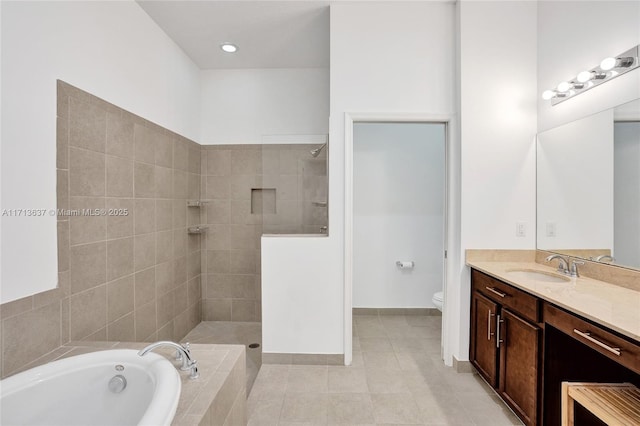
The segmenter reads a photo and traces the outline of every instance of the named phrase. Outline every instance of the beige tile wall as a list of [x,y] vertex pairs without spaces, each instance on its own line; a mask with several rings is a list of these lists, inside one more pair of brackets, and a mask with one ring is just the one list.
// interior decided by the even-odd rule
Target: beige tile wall
[[[201,320],[261,321],[260,240],[262,233],[318,233],[327,222],[326,208],[310,202],[327,200],[326,149],[315,159],[308,153],[316,145],[254,145],[202,146],[63,82],[58,82],[57,154],[57,208],[73,212],[98,209],[112,214],[58,215],[59,288],[0,305],[0,376],[5,377],[69,341],[87,340],[142,341],[183,338]],[[261,208],[251,209],[251,188],[275,188],[275,214],[262,215]],[[188,226],[205,223],[209,231],[203,236],[186,234]],[[204,208],[187,207],[187,200],[208,199]]]
[[202,264],[203,272],[203,320],[220,321],[260,321],[260,240],[262,233],[262,214],[251,212],[251,189],[262,187],[262,158],[260,145],[228,145],[224,146],[202,146],[202,198],[207,203],[201,208],[208,230],[205,236]]
[[[310,150],[317,145],[231,145],[202,147],[202,198],[207,202],[202,209],[208,229],[203,250],[203,320],[222,321],[261,321],[260,245],[262,233],[309,233],[320,234],[323,226],[327,225],[327,207],[315,205],[311,201],[327,201],[327,182],[326,149],[316,158],[311,157]],[[275,203],[265,194],[264,198],[254,196],[254,201],[263,204],[252,206],[252,189],[268,189],[275,194]],[[275,213],[267,213],[275,208]]]
[[323,232],[321,228],[328,225],[328,219],[326,203],[328,198],[327,161],[327,147],[324,148],[316,158],[311,156],[310,150],[319,146],[306,144],[284,145],[264,145],[262,149],[263,177],[263,188],[276,188],[277,208],[275,214],[264,214],[263,221],[263,233],[268,234],[319,234]]
[[106,209],[108,214],[58,215],[59,288],[0,306],[1,377],[5,377],[37,358],[70,341],[83,340],[134,341],[179,340],[201,321],[201,267],[200,236],[187,234],[187,225],[201,223],[200,212],[187,208],[186,199],[200,197],[201,152],[198,144],[147,121],[63,82],[58,82],[57,155],[57,177],[58,209],[77,211],[83,209]]

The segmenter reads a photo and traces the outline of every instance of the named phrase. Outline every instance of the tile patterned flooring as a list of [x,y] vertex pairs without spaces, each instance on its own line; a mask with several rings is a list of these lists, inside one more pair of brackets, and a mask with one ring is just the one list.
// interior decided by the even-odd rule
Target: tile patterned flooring
[[441,316],[369,316],[354,316],[353,366],[262,365],[248,399],[249,426],[338,425],[488,425],[493,426],[522,424],[485,383],[475,374],[461,374],[444,365],[440,357]]

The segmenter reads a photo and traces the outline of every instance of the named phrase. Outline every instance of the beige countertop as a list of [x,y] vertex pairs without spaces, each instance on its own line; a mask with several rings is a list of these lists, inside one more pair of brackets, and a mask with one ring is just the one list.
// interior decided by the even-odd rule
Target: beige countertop
[[532,261],[490,261],[468,260],[467,265],[565,309],[620,333],[635,340],[640,342],[640,292],[620,286],[586,277],[572,278],[568,282],[558,283],[550,283],[527,278],[511,278],[508,271],[527,269],[555,273],[555,269]]

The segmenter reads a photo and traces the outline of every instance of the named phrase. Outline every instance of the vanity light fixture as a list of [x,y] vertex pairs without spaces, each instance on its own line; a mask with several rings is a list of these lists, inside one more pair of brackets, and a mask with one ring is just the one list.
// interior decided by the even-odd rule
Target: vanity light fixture
[[545,90],[542,94],[542,98],[545,100],[549,100],[555,97],[557,93],[553,90]]
[[605,71],[610,70],[614,68],[627,68],[634,64],[634,57],[626,57],[621,57],[615,58],[611,57],[605,58],[600,64],[600,68]]
[[638,45],[615,57],[609,57],[602,60],[599,66],[580,72],[577,76],[570,80],[559,83],[555,90],[545,90],[542,94],[543,100],[550,100],[553,106],[578,94],[582,93],[605,82],[609,81],[623,74],[639,67],[640,63],[640,45]]
[[557,91],[562,93],[567,92],[572,88],[572,84],[566,81],[559,83],[557,87]]
[[587,83],[592,80],[601,80],[605,78],[606,78],[606,73],[602,72],[590,71],[581,71],[577,76],[577,81],[581,83]]
[[231,43],[225,42],[220,45],[220,47],[224,52],[229,53],[233,53],[237,52],[238,48],[236,45]]

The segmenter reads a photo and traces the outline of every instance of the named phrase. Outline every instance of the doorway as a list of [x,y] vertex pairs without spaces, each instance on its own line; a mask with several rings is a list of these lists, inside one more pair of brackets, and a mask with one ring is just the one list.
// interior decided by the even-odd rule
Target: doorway
[[353,160],[353,307],[357,309],[379,309],[383,311],[402,312],[407,309],[436,309],[432,299],[436,292],[442,292],[444,279],[445,189],[445,139],[446,127],[444,123],[354,122]]
[[[446,295],[447,264],[446,257],[448,226],[447,207],[448,167],[447,154],[451,118],[444,116],[372,116],[347,114],[345,122],[345,190],[345,364],[350,365],[353,358],[353,330],[357,330],[353,321],[353,311],[368,313],[386,311],[404,314],[436,312],[432,300],[434,293],[444,290]],[[443,327],[439,327],[437,351],[441,358],[447,345],[441,343]]]

